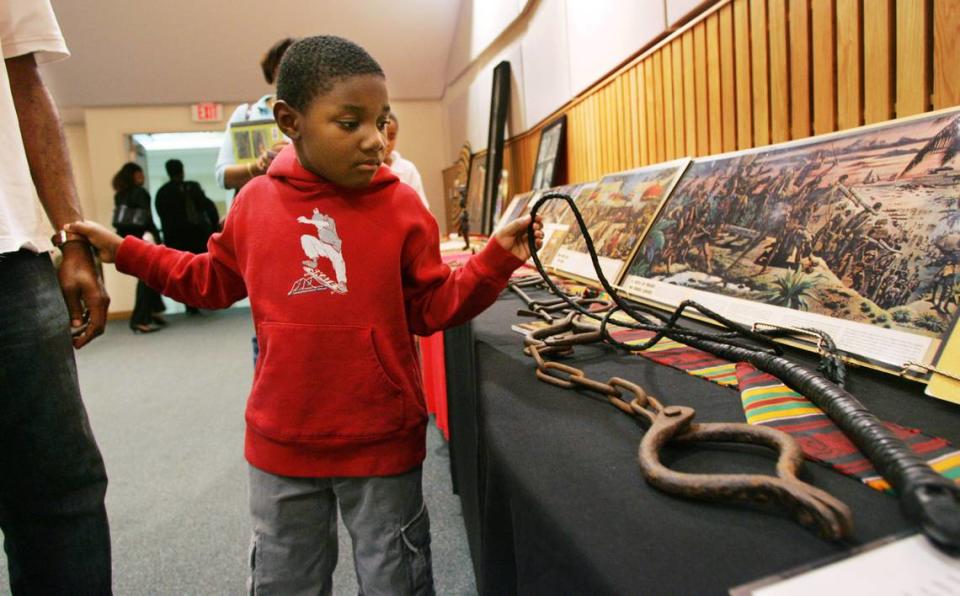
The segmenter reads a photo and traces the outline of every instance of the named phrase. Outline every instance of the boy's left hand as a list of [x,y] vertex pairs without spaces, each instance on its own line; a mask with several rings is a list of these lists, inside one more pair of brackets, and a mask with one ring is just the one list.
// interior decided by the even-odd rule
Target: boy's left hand
[[[528,244],[528,234],[530,230],[531,216],[526,215],[511,222],[496,233],[494,237],[501,247],[523,261],[528,260],[531,256]],[[539,215],[533,225],[534,234],[537,249],[542,247],[543,240],[542,221]]]

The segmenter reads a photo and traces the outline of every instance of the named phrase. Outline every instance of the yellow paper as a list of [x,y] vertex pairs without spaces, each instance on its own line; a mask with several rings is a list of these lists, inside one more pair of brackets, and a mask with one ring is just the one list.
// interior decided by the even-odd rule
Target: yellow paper
[[283,138],[276,122],[271,119],[258,121],[238,122],[230,125],[229,132],[232,137],[235,163],[243,165],[255,162],[262,152],[269,149]]
[[[936,368],[955,375],[960,376],[960,322],[956,322],[953,327],[952,331],[935,363]],[[929,396],[960,404],[960,382],[941,374],[933,373],[930,381],[925,392]]]

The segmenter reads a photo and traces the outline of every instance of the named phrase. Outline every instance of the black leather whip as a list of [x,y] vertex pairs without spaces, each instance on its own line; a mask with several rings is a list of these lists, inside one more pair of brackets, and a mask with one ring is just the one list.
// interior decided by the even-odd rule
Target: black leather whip
[[[528,235],[528,245],[537,270],[554,293],[568,301],[570,307],[583,315],[601,322],[601,333],[608,342],[630,351],[643,351],[666,337],[732,361],[743,361],[778,378],[786,385],[809,399],[824,411],[864,454],[896,491],[905,515],[919,525],[930,540],[942,549],[954,555],[960,554],[960,488],[934,470],[852,395],[842,387],[843,369],[839,354],[829,351],[821,372],[809,369],[782,356],[769,336],[727,319],[692,301],[684,301],[669,318],[650,307],[629,302],[619,295],[603,274],[594,244],[581,214],[572,198],[566,194],[551,192],[544,195],[531,209],[532,220]],[[567,299],[550,278],[537,254],[533,226],[537,213],[550,200],[564,200],[571,209],[582,234],[599,282],[617,307],[600,316]],[[640,345],[625,345],[611,337],[607,326],[614,311],[624,311],[634,322],[617,320],[615,325],[654,332],[654,337]],[[685,308],[692,308],[726,328],[729,332],[706,332],[684,327],[677,322]],[[760,349],[749,345],[738,338],[762,342],[767,347]]]

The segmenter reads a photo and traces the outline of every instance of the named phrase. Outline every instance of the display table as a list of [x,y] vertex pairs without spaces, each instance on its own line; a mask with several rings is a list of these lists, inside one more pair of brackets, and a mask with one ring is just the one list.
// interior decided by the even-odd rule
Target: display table
[[[468,325],[446,332],[445,346],[454,486],[461,498],[479,590],[484,594],[721,594],[738,585],[838,554],[856,546],[912,528],[901,513],[896,498],[875,491],[850,478],[808,461],[802,478],[842,499],[854,512],[855,535],[849,543],[830,543],[778,512],[764,512],[751,507],[700,502],[665,495],[646,484],[637,463],[637,449],[644,432],[638,423],[603,401],[537,381],[532,360],[521,353],[522,337],[509,329],[522,303],[506,292],[495,305]],[[738,392],[605,346],[585,346],[568,362],[597,379],[619,376],[638,383],[666,404],[695,407],[698,421],[744,421]],[[859,370],[852,373],[848,388],[881,418],[923,430],[956,443],[960,437],[960,407],[922,396],[922,386],[888,375]],[[662,459],[675,470],[693,472],[773,472],[775,461],[770,450],[743,446],[703,445],[696,447],[669,446]]]

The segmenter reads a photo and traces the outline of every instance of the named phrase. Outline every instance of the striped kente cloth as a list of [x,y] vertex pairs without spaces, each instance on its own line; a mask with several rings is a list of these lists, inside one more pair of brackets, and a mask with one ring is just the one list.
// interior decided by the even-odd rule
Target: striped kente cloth
[[[851,476],[879,491],[891,491],[890,486],[846,436],[818,407],[771,375],[758,370],[748,363],[733,363],[702,351],[668,339],[663,339],[651,348],[637,354],[653,361],[740,391],[742,406],[748,423],[769,426],[787,432],[797,440],[807,458],[832,468],[846,475]],[[918,430],[906,428],[893,423],[885,422],[888,428],[937,471],[960,485],[960,451],[952,447],[948,441],[924,434]],[[612,332],[616,339],[631,345],[640,345],[654,334],[646,331],[620,330]]]

